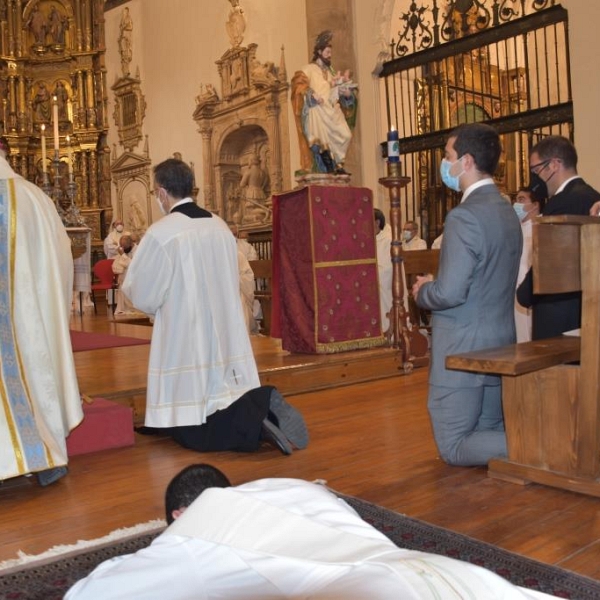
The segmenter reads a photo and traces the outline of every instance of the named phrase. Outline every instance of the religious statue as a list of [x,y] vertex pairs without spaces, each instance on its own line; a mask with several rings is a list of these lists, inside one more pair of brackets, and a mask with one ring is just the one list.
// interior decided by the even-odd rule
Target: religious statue
[[57,99],[58,113],[59,121],[68,121],[68,113],[67,109],[68,103],[68,93],[63,82],[59,80],[56,84],[53,94]]
[[270,180],[268,172],[261,167],[260,160],[256,154],[253,154],[246,170],[242,177],[239,186],[241,188],[244,200],[242,222],[246,224],[251,223],[266,222],[270,215],[270,209],[266,205],[265,201],[270,191]]
[[350,78],[349,72],[342,73],[333,69],[331,63],[332,48],[331,41],[333,36],[330,31],[323,31],[317,37],[314,48],[312,62],[296,73],[292,80],[292,94],[291,98],[299,136],[301,156],[301,164],[303,172],[313,172],[342,174],[346,173],[343,167],[348,147],[352,137],[351,127],[355,125],[357,100],[357,86]]
[[60,14],[55,5],[53,5],[50,12],[49,19],[49,28],[51,37],[54,44],[60,46],[64,45],[65,41],[65,32],[68,26],[67,19],[65,15]]
[[229,0],[232,6],[232,8],[229,13],[228,20],[226,23],[226,28],[232,47],[239,47],[243,41],[243,36],[245,31],[246,25],[245,19],[242,8],[239,5],[239,0]]
[[126,76],[130,73],[129,65],[132,59],[133,54],[132,49],[132,40],[133,22],[127,6],[123,10],[119,27],[120,29],[120,33],[118,39],[119,50],[123,75]]
[[38,83],[38,90],[33,100],[32,104],[36,122],[43,123],[49,123],[51,118],[51,99],[50,94],[44,81]]
[[277,70],[273,62],[268,62],[262,63],[254,57],[250,70],[250,77],[252,82],[258,87],[271,85],[278,82]]
[[130,202],[127,218],[127,228],[133,233],[140,237],[141,237],[147,228],[147,224],[146,217],[140,203],[139,198],[135,195],[131,195]]
[[213,85],[209,83],[205,85],[201,83],[200,86],[200,93],[196,96],[195,100],[197,105],[202,105],[206,104],[215,103],[219,101],[218,95]]
[[48,21],[46,17],[42,12],[37,4],[33,8],[33,9],[26,24],[27,27],[33,35],[37,45],[44,45],[46,40],[46,36],[48,28]]

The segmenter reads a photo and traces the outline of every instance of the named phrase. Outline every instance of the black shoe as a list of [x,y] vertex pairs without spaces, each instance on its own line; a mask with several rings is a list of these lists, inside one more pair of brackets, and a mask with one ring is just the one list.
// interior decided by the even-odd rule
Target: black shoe
[[140,426],[138,427],[134,427],[134,432],[143,435],[169,435],[169,428],[159,428],[144,426]]
[[284,455],[291,455],[293,451],[290,442],[279,428],[266,418],[262,422],[260,439],[270,443],[281,451]]
[[37,478],[40,485],[44,487],[49,485],[57,481],[63,477],[68,473],[68,469],[64,466],[48,469],[37,473]]
[[277,426],[283,433],[288,440],[298,449],[305,449],[309,440],[308,429],[300,412],[288,403],[287,403],[278,390],[273,389],[270,396],[270,406],[269,413],[267,418]]

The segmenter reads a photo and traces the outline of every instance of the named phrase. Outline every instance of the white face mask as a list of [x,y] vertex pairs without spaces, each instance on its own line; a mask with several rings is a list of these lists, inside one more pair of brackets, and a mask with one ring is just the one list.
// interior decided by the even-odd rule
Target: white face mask
[[402,235],[402,239],[404,242],[408,242],[412,239],[412,235],[411,231],[403,230]]
[[155,199],[160,211],[160,212],[163,216],[167,214],[167,212],[164,207],[158,195],[155,195]]
[[116,227],[116,231],[120,233],[122,232],[124,228],[123,225],[117,225]]

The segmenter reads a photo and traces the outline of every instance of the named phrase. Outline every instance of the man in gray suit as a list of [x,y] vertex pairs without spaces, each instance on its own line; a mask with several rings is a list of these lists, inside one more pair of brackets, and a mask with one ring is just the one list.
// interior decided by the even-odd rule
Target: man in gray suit
[[442,180],[449,188],[463,192],[461,203],[448,214],[445,223],[438,274],[435,281],[431,275],[417,278],[412,290],[418,305],[433,312],[433,332],[428,404],[435,440],[443,460],[450,464],[463,466],[487,464],[489,458],[506,456],[506,441],[502,411],[500,378],[495,376],[445,369],[445,356],[515,343],[514,305],[515,289],[522,244],[520,223],[511,205],[501,196],[492,179],[501,153],[499,137],[493,128],[483,123],[460,125],[450,133],[441,167]]

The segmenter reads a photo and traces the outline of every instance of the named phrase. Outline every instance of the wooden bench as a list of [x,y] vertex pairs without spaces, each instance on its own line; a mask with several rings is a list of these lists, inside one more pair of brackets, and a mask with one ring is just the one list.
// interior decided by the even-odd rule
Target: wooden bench
[[534,225],[533,240],[534,293],[558,293],[582,290],[582,319],[581,338],[565,336],[450,356],[445,360],[447,368],[502,375],[502,398],[508,450],[508,459],[492,459],[487,467],[489,476],[520,483],[534,482],[600,497],[600,260],[600,219],[590,217],[561,216],[540,218]]

